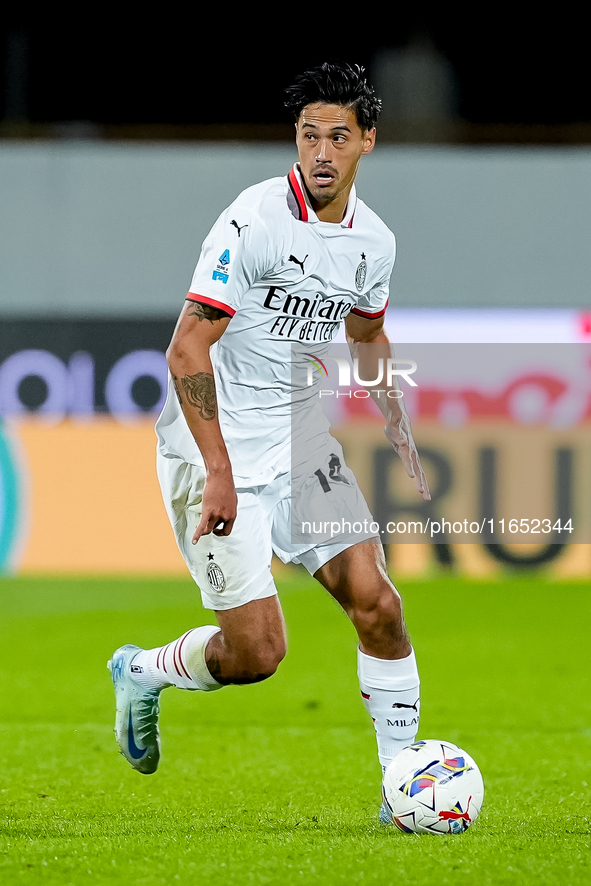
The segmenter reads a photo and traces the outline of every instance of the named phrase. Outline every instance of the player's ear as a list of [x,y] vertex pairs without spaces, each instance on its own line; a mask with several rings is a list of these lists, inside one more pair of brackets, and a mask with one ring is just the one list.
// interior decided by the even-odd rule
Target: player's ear
[[372,129],[365,131],[363,137],[364,143],[364,147],[362,153],[366,154],[370,153],[373,149],[375,145],[376,137],[376,130],[374,126]]

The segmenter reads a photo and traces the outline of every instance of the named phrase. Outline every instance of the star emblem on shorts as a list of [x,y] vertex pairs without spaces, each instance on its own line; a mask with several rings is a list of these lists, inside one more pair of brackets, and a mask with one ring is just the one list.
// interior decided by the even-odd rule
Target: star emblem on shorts
[[208,560],[212,560],[214,559],[214,555],[213,553],[209,553],[208,556]]

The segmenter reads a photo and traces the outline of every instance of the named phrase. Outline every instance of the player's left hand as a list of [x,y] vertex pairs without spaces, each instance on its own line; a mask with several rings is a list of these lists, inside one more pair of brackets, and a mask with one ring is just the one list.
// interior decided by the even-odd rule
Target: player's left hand
[[427,480],[421,464],[418,452],[413,437],[409,419],[407,413],[403,413],[395,419],[391,419],[384,429],[387,438],[400,458],[408,476],[414,479],[418,490],[425,501],[431,501],[431,496]]

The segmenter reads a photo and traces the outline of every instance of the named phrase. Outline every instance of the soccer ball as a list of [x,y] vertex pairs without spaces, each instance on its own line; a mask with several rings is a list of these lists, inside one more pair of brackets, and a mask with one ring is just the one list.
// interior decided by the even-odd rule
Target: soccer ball
[[406,833],[459,834],[467,830],[479,815],[484,800],[484,786],[482,776],[476,763],[465,751],[450,742],[435,740],[424,740],[415,742],[398,753],[386,769],[382,783],[383,813],[397,828]]

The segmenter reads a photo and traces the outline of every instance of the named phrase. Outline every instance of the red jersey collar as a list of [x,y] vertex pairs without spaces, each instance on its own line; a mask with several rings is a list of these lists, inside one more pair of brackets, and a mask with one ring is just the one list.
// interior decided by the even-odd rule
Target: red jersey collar
[[[299,220],[312,223],[316,223],[320,221],[308,201],[298,163],[295,163],[287,176],[288,182],[287,202],[292,214]],[[343,228],[351,228],[353,224],[353,219],[357,202],[355,186],[353,183],[349,197],[344,217],[340,224]]]

